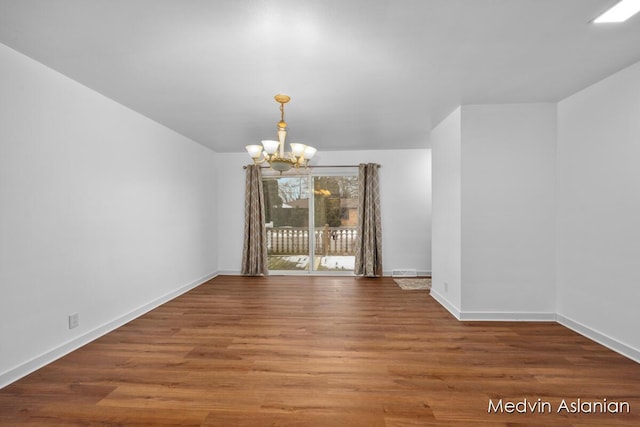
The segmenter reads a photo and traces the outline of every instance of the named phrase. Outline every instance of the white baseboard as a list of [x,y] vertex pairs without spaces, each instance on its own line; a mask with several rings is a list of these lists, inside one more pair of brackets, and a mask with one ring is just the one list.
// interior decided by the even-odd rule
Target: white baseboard
[[565,316],[558,314],[557,319],[558,323],[618,353],[640,364],[640,350],[634,348],[591,328]]
[[0,375],[0,389],[54,361],[125,324],[161,305],[179,296],[217,276],[219,272],[215,272],[209,274],[160,297],[104,324],[56,347],[44,353],[1,374]]
[[514,321],[547,322],[549,321],[556,322],[556,314],[551,312],[482,312],[462,311],[459,320],[466,321]]
[[430,292],[431,296],[440,304],[450,312],[457,319],[461,321],[552,321],[556,322],[556,314],[552,312],[482,312],[462,311],[450,302],[438,292],[432,288]]
[[457,307],[451,303],[444,297],[431,287],[430,294],[435,300],[452,314],[457,320],[461,320],[461,313],[458,307]]
[[217,275],[223,275],[240,276],[242,275],[240,270],[219,270],[217,273]]

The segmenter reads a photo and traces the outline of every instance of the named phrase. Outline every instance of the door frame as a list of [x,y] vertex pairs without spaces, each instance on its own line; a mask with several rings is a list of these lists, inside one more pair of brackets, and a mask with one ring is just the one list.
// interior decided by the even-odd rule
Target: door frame
[[354,270],[340,271],[318,271],[313,269],[315,262],[315,197],[313,197],[314,182],[313,178],[319,176],[358,176],[358,166],[351,167],[328,167],[318,168],[314,171],[313,167],[293,169],[289,172],[281,173],[268,169],[263,172],[263,178],[296,177],[306,177],[309,192],[308,215],[308,248],[309,264],[307,270],[269,270],[269,275],[293,275],[306,276],[310,275],[327,276],[354,276]]

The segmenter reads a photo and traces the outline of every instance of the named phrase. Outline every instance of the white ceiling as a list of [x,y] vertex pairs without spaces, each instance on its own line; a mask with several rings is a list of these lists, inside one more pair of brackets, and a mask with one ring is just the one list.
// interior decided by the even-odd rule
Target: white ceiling
[[0,42],[21,52],[103,94],[219,152],[243,152],[244,145],[274,138],[279,109],[272,96],[281,92],[293,97],[286,108],[290,141],[308,143],[322,150],[401,148],[428,147],[429,130],[460,104],[547,102],[563,98],[640,59],[640,15],[622,24],[595,25],[588,22],[616,0],[128,0],[0,0]]

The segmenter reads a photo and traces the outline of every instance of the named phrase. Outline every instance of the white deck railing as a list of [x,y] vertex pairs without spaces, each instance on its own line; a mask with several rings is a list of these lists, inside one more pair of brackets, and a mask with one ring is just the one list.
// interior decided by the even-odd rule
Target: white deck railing
[[[309,231],[307,227],[275,227],[273,228],[267,228],[267,241],[268,253],[271,255],[284,255],[309,254]],[[356,229],[353,227],[331,227],[327,226],[314,229],[314,253],[317,255],[353,255],[356,238]]]

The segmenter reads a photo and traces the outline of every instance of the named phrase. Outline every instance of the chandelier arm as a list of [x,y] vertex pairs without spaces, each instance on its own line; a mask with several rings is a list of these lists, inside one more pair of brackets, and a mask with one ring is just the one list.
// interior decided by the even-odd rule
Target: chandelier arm
[[255,165],[256,164],[261,164],[265,162],[267,160],[265,156],[263,155],[262,154],[261,158],[257,158],[253,159]]

